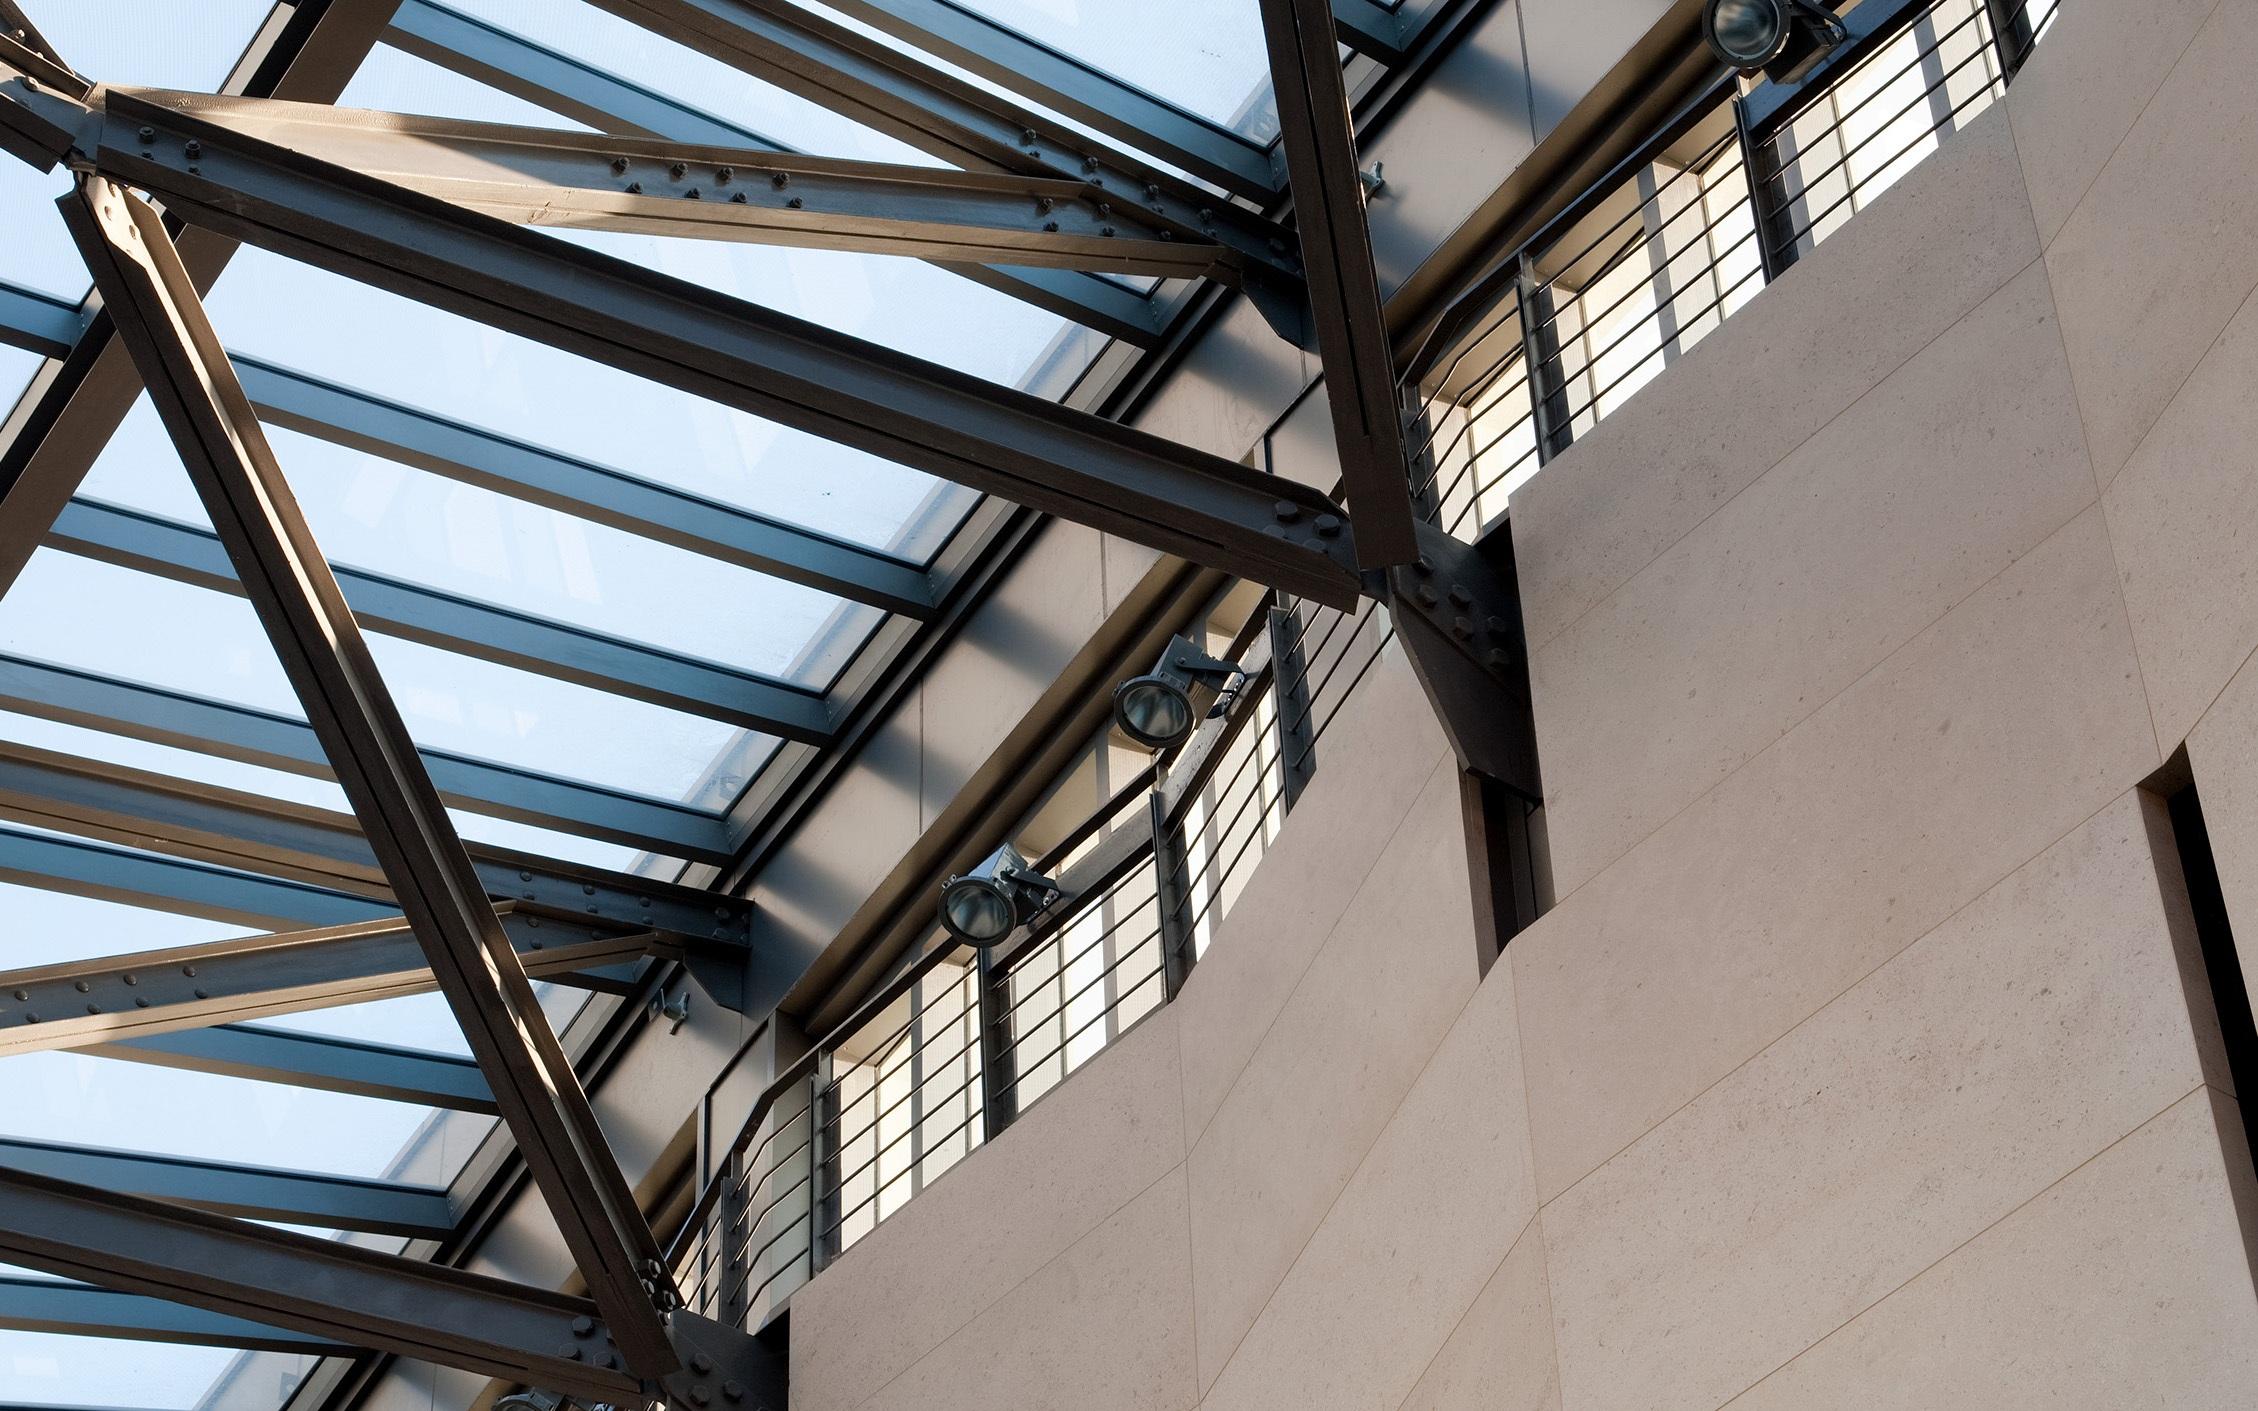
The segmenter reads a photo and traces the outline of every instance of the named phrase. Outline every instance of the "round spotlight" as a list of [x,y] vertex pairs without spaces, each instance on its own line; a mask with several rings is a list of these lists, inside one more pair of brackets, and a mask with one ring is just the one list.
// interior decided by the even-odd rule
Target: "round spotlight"
[[1124,682],[1115,690],[1111,705],[1115,722],[1124,733],[1140,744],[1155,750],[1170,748],[1184,739],[1193,730],[1195,713],[1189,696],[1181,686],[1161,676],[1147,675]]
[[941,922],[951,934],[977,948],[993,945],[1009,934],[1017,922],[1017,909],[1013,899],[1002,884],[990,878],[967,876],[951,880],[944,889],[940,909]]
[[1723,61],[1741,70],[1759,70],[1780,56],[1790,39],[1792,22],[1786,0],[1708,0],[1704,17],[1704,34],[1711,48]]

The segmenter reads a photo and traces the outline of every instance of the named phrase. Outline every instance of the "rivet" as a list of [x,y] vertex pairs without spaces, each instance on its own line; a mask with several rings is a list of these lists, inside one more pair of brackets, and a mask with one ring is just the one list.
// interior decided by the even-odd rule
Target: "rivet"
[[138,977],[131,973],[127,973],[122,976],[122,980],[125,985],[129,987],[138,986]]
[[194,991],[194,997],[199,1000],[204,1000],[209,998],[208,990],[202,987],[197,987]]
[[1048,196],[1039,196],[1036,202],[1039,213],[1048,214],[1055,206],[1055,200]]
[[76,981],[74,987],[79,993],[89,993],[91,986],[87,981],[83,980]]
[[189,139],[184,145],[184,155],[191,160],[199,158],[201,154],[201,146],[199,141],[195,139]]
[[520,874],[520,880],[530,882],[533,878],[533,873],[529,870],[522,870]]
[[628,157],[620,156],[612,159],[611,168],[614,174],[623,174],[628,170],[630,163]]
[[639,896],[635,899],[637,907],[648,908],[651,904],[648,896]]
[[1423,554],[1414,560],[1412,567],[1417,573],[1423,576],[1432,574],[1435,570],[1435,566],[1432,560]]
[[582,888],[584,895],[593,895],[596,890],[595,885],[591,883],[584,883]]
[[1101,227],[1100,232],[1100,236],[1109,238],[1116,235],[1116,228],[1111,225],[1106,225]]
[[186,977],[192,978],[196,976],[197,972],[196,968],[192,965],[182,966],[182,974]]
[[686,174],[687,168],[685,163],[675,162],[669,166],[670,178],[680,181]]
[[731,202],[739,204],[746,204],[748,199],[746,193],[740,191],[731,196]]
[[773,188],[780,190],[789,185],[789,177],[788,173],[778,171],[771,174],[770,180]]
[[728,908],[721,906],[717,906],[713,909],[713,913],[717,919],[727,920],[730,914]]
[[1320,537],[1331,539],[1338,536],[1343,526],[1339,517],[1328,513],[1318,515],[1314,521],[1313,526]]
[[1082,161],[1082,169],[1087,173],[1096,173],[1099,169],[1099,162],[1095,156],[1085,156]]
[[150,1000],[146,997],[136,997],[135,1002],[135,1006],[141,1009],[145,1009],[151,1006]]
[[101,1011],[99,1005],[91,1003],[87,1005],[87,1013],[91,1015],[98,1015]]
[[701,199],[701,193],[698,187],[691,187],[685,193],[686,199],[695,200]]
[[582,1315],[575,1318],[571,1324],[571,1330],[576,1338],[586,1338],[592,1335],[595,1329],[595,1322],[590,1316]]
[[615,1352],[605,1351],[596,1361],[605,1368],[617,1368],[619,1364],[619,1357]]
[[788,208],[797,210],[804,208],[804,199],[798,196],[789,197],[786,204]]
[[734,178],[733,168],[724,166],[717,169],[715,179],[717,185],[728,185]]
[[1020,145],[1031,147],[1037,143],[1037,134],[1033,128],[1022,128],[1020,135]]
[[654,919],[652,915],[647,914],[640,917],[640,924],[650,926],[655,924]]
[[1281,499],[1275,502],[1273,507],[1274,517],[1282,523],[1291,523],[1297,520],[1300,514],[1300,506],[1293,501]]
[[542,923],[542,919],[538,916],[527,916],[526,923],[529,928],[538,928]]
[[1045,232],[1052,233],[1059,231],[1060,227],[1060,223],[1055,220],[1045,222],[1042,228]]
[[629,183],[625,190],[629,194],[641,194],[643,190],[642,184],[638,181]]
[[13,992],[13,998],[19,1002],[27,1001],[29,997],[28,991],[20,989]]
[[34,1012],[27,1010],[24,1014],[24,1019],[27,1024],[39,1022],[39,1016]]
[[1210,208],[1203,208],[1198,211],[1198,220],[1204,226],[1211,226],[1214,222],[1214,211]]
[[1266,536],[1282,540],[1286,540],[1290,537],[1287,530],[1281,525],[1274,524],[1265,527],[1263,532]]
[[1439,595],[1431,585],[1421,584],[1416,590],[1416,596],[1423,605],[1430,607],[1435,606],[1439,600]]
[[1148,200],[1158,200],[1160,196],[1160,189],[1156,183],[1149,182],[1144,186],[1145,194]]
[[1158,238],[1163,242],[1172,242],[1174,238],[1173,232],[1166,229],[1163,229],[1158,232]]
[[578,1361],[581,1356],[581,1349],[576,1345],[567,1344],[561,1351],[559,1355],[566,1360]]

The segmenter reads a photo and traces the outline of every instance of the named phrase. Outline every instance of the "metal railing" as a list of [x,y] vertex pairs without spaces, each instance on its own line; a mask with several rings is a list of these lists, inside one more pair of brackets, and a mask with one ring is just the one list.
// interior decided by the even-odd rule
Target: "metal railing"
[[[1258,610],[1232,650],[1249,675],[1226,715],[1210,721],[1158,771],[1108,800],[1036,867],[1058,877],[1066,896],[1024,935],[979,952],[936,933],[909,966],[766,1087],[730,1145],[712,1158],[697,1199],[669,1251],[670,1271],[686,1308],[754,1330],[779,1311],[794,1290],[1099,1052],[1175,996],[1282,824],[1285,812],[1314,761],[1312,731],[1297,749],[1285,732],[1290,723],[1308,730],[1312,697],[1282,698],[1272,652],[1281,640],[1298,652],[1304,619]],[[1339,648],[1319,659],[1338,670]]]
[[1457,333],[1408,362],[1403,396],[1412,431],[1414,489],[1424,513],[1455,535],[1475,538],[1503,514],[1509,494],[1727,320],[1759,292],[2000,97],[2054,17],[2059,0],[1869,0],[1846,15],[1853,38],[1797,85],[1749,88],[1728,77],[1710,85],[1638,151],[1506,258],[1467,300],[1482,312],[1444,320]]

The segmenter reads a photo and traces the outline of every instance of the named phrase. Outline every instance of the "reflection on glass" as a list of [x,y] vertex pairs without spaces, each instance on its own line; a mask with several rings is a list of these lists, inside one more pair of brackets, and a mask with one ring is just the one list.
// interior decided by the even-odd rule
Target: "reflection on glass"
[[141,1408],[145,1411],[190,1411],[199,1405],[237,1353],[222,1349],[0,1330],[0,1385],[11,1403],[52,1407]]

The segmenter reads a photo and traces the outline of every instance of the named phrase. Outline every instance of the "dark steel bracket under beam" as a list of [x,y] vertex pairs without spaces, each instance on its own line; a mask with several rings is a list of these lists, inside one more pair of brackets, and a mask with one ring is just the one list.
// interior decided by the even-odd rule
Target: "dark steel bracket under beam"
[[654,1291],[665,1277],[655,1241],[438,795],[339,588],[302,517],[166,228],[150,206],[103,177],[89,175],[59,205],[137,367],[366,834],[495,1094],[504,1118],[626,1360],[639,1376],[661,1378],[680,1366],[658,1316]]
[[1333,19],[1327,0],[1261,0],[1262,15],[1324,381],[1338,445],[1345,497],[1357,530],[1358,566],[1370,569],[1405,563],[1416,557],[1407,448],[1388,332],[1384,320],[1366,216],[1366,194],[1358,166],[1354,126],[1339,60]]

